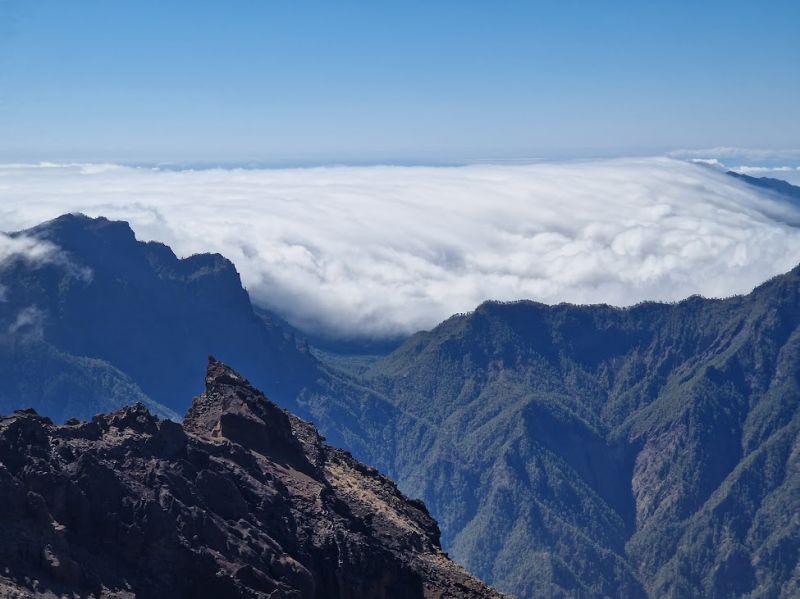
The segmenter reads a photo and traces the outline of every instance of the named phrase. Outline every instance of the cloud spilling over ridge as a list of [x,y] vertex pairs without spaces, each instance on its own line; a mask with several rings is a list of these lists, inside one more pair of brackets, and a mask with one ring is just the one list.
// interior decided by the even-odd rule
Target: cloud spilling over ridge
[[[7,267],[16,260],[24,260],[37,267],[46,264],[55,264],[64,269],[68,270],[72,275],[87,281],[91,280],[93,274],[89,268],[74,264],[60,248],[48,241],[23,235],[9,235],[0,231],[0,270]],[[7,289],[0,285],[0,302],[5,301]]]
[[[10,236],[0,232],[0,274],[15,261],[22,260],[36,267],[46,264],[55,264],[86,280],[90,280],[92,275],[90,269],[75,266],[57,246],[47,241],[24,236]],[[16,313],[10,312],[8,306],[2,306],[9,301],[9,289],[0,283],[0,344],[8,343],[15,339],[39,339],[43,336],[44,313],[35,306],[28,306]]]
[[37,263],[44,263],[56,259],[57,249],[54,245],[48,242],[23,236],[15,237],[0,233],[0,267],[8,261],[17,258],[23,259]]
[[715,166],[724,170],[731,170],[739,173],[756,177],[768,177],[782,179],[794,185],[800,185],[800,149],[786,149],[780,150],[725,147],[703,149],[677,150],[670,152],[670,157],[690,160]]
[[[54,244],[46,241],[23,236],[10,236],[0,231],[0,270],[6,267],[14,260],[25,260],[35,265],[40,265],[53,262],[61,264],[69,268],[74,268]],[[8,290],[5,286],[0,285],[0,304],[6,302]],[[85,278],[92,275],[84,269],[77,273]]]
[[164,170],[103,165],[8,165],[0,169],[0,229],[22,229],[71,210],[130,221],[140,239],[155,239],[170,244],[179,255],[218,250],[235,262],[254,300],[303,328],[313,327],[341,336],[371,336],[404,333],[432,326],[455,312],[468,311],[486,299],[511,300],[529,298],[549,302],[604,302],[626,306],[646,299],[675,300],[697,293],[712,297],[744,292],[771,276],[789,270],[800,261],[800,210],[710,167],[667,158],[653,158],[525,165],[482,165],[458,167],[329,167],[269,170]]
[[786,165],[770,167],[760,166],[752,166],[742,165],[740,166],[731,167],[732,171],[755,177],[764,177],[780,179],[784,180],[794,185],[800,186],[800,166],[786,166]]

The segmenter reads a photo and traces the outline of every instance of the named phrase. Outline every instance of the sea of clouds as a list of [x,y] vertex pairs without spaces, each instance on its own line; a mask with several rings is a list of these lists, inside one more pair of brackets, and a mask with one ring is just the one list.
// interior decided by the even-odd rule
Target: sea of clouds
[[[63,213],[76,211],[129,221],[140,239],[164,241],[181,256],[215,250],[233,260],[255,302],[275,311],[299,327],[347,337],[387,336],[428,328],[452,314],[471,310],[484,300],[534,299],[546,302],[633,304],[645,300],[677,300],[693,294],[718,297],[747,292],[759,283],[800,263],[800,208],[776,196],[750,186],[713,167],[671,158],[644,158],[516,165],[481,165],[450,167],[349,166],[284,169],[225,169],[179,170],[95,164],[0,165],[0,230],[20,230]],[[22,242],[0,238],[9,247]]]

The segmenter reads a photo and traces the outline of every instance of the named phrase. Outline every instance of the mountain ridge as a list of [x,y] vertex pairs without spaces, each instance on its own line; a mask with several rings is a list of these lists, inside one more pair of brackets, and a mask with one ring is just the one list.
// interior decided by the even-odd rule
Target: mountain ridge
[[0,592],[21,597],[42,597],[69,591],[104,597],[321,597],[403,597],[502,598],[448,559],[439,546],[439,529],[422,503],[406,499],[393,483],[373,469],[359,464],[346,452],[326,446],[314,427],[274,405],[231,368],[210,358],[203,393],[194,399],[182,425],[154,418],[141,403],[83,422],[73,420],[59,426],[27,409],[0,419],[0,477],[3,481],[0,517],[8,534],[0,542],[0,553],[7,568],[0,575]]
[[795,201],[800,200],[800,187],[792,184],[782,179],[767,177],[755,177],[734,171],[728,171],[725,173],[743,181],[748,184],[762,189],[766,189],[781,195],[785,198],[789,198]]
[[[297,382],[289,378],[307,378],[317,364],[307,353],[300,350],[278,325],[269,326],[255,315],[234,265],[219,254],[199,254],[179,259],[168,246],[155,242],[139,242],[128,223],[70,213],[16,234],[52,243],[61,260],[32,265],[14,260],[0,271],[0,284],[6,283],[6,312],[34,307],[43,315],[42,340],[70,355],[101,360],[132,377],[147,397],[178,412],[184,410],[184,399],[198,392],[197,381],[202,380],[202,361],[211,352],[256,373],[257,382],[285,403],[297,393]],[[172,365],[164,377],[153,376],[165,362]]]
[[[454,555],[480,576],[522,596],[538,596],[562,585],[553,579],[536,581],[551,568],[563,568],[563,596],[660,596],[676,592],[674,584],[688,585],[679,595],[726,596],[722,589],[665,571],[674,560],[687,558],[668,554],[678,546],[672,531],[691,531],[709,501],[742,471],[749,455],[781,430],[794,431],[798,421],[796,382],[781,372],[797,372],[795,346],[800,324],[799,269],[762,284],[750,294],[722,300],[689,299],[675,304],[647,304],[621,309],[599,306],[546,305],[529,302],[487,303],[471,314],[451,318],[430,332],[417,334],[402,348],[367,372],[373,384],[405,410],[425,415],[443,435],[424,439],[426,458],[410,444],[398,452],[392,475],[440,515],[445,541]],[[767,588],[770,568],[761,561],[736,596],[750,583],[753,596],[778,596],[781,591]],[[557,561],[536,572],[533,548],[538,545]],[[786,530],[786,550],[797,559],[796,529]],[[798,479],[790,477],[781,491],[786,502],[798,488]],[[601,555],[616,555],[617,564],[586,570],[588,564],[602,563]],[[773,482],[749,490],[764,498]],[[788,590],[797,586],[797,575],[784,574]],[[442,478],[443,464],[464,465]],[[785,444],[782,458],[790,465],[795,460]],[[630,473],[614,473],[612,466],[621,462]],[[497,498],[497,490],[505,488],[512,499]],[[562,488],[555,496],[547,488]],[[511,556],[528,555],[514,562]]]

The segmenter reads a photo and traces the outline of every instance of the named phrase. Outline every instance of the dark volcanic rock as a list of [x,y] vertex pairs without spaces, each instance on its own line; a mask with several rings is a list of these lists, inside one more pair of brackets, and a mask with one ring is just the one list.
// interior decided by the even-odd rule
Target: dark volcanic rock
[[69,595],[119,597],[353,597],[500,597],[448,559],[439,546],[439,528],[422,503],[405,498],[393,483],[340,450],[326,446],[314,427],[273,405],[238,374],[213,359],[209,361],[205,393],[195,399],[183,426],[153,417],[143,405],[136,405],[83,422],[73,420],[60,426],[30,411],[19,411],[0,420],[0,596],[20,597]]

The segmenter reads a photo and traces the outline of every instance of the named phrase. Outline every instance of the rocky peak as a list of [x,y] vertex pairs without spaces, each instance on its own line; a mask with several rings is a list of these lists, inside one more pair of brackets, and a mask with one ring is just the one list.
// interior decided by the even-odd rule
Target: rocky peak
[[309,466],[299,441],[295,437],[288,413],[269,400],[245,378],[226,365],[209,356],[205,379],[206,392],[194,398],[191,406],[184,419],[184,429],[193,434],[217,441],[226,440],[246,447],[272,459],[291,463],[302,470],[307,470]]
[[135,234],[127,222],[110,220],[104,217],[92,218],[81,213],[72,213],[62,215],[56,218],[19,233],[41,239],[46,239],[65,249],[78,252],[122,247],[129,248],[136,244]]
[[195,398],[184,425],[153,417],[141,403],[85,421],[72,420],[60,426],[27,410],[0,419],[0,565],[0,596],[43,597],[70,595],[123,598],[274,598],[461,598],[500,597],[448,559],[439,546],[438,529],[422,503],[405,498],[392,482],[340,450],[325,446],[313,426],[279,409],[230,368],[211,358],[207,368],[205,393]]
[[114,426],[120,430],[129,429],[139,432],[143,432],[152,433],[158,429],[159,419],[150,413],[143,403],[139,402],[124,407],[104,418],[100,416],[99,420],[103,420],[109,424],[107,425]]

